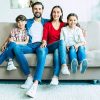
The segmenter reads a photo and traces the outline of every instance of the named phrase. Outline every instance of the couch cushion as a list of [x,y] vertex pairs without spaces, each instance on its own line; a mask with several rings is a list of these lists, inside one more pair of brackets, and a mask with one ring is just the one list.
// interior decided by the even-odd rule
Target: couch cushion
[[87,51],[87,54],[88,66],[93,67],[100,67],[100,50],[90,50],[92,51]]
[[[92,51],[87,51],[87,57],[88,63],[88,67],[100,67],[100,55],[99,57],[100,53],[100,50],[90,50]],[[28,62],[30,66],[36,66],[37,63],[36,58],[36,54],[25,54],[25,58],[26,57]],[[46,61],[45,66],[47,66],[52,67],[53,65],[53,55],[52,54],[48,54],[46,58]],[[7,62],[4,62],[4,63],[0,65],[1,66],[7,66]],[[18,65],[14,59],[14,63],[17,67]],[[68,60],[68,56],[66,60],[69,62]]]

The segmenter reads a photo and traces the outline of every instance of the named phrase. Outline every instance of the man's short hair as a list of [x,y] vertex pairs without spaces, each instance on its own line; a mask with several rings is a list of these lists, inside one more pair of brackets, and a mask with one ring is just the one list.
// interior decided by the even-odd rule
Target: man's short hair
[[28,19],[23,15],[18,15],[16,18],[16,22],[21,21],[26,21]]
[[44,8],[44,7],[42,3],[40,2],[36,2],[32,4],[32,8],[34,8],[35,5],[41,5],[43,10]]

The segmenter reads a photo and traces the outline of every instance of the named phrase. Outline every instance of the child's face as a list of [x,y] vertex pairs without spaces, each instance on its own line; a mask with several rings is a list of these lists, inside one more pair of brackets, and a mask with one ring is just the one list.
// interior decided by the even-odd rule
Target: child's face
[[70,16],[68,20],[67,21],[67,22],[69,26],[69,27],[74,28],[76,25],[78,21],[76,17],[74,16]]
[[55,20],[59,20],[59,19],[62,14],[61,10],[58,8],[54,8],[52,14],[53,19]]
[[22,29],[26,29],[25,28],[26,21],[18,21],[17,24],[18,28]]

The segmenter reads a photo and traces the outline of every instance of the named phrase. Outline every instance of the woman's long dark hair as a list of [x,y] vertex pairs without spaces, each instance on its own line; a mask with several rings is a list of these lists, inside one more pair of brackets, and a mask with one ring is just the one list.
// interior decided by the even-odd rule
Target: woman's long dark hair
[[60,9],[62,14],[59,19],[60,22],[62,22],[63,15],[63,11],[61,7],[59,6],[54,6],[51,11],[50,18],[50,22],[54,21],[53,20],[53,16],[52,15],[53,11],[55,8],[59,8]]

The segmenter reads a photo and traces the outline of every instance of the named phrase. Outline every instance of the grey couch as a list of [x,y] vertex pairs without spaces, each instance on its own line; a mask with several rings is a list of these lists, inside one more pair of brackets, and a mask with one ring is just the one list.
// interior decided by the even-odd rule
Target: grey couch
[[[80,73],[79,68],[78,71],[76,74],[71,73],[71,75],[69,76],[60,74],[59,79],[62,80],[100,80],[100,22],[83,22],[85,23],[81,23],[81,26],[85,29],[87,30],[87,38],[86,36],[87,44],[87,55],[88,63],[88,67],[87,71],[83,74]],[[24,79],[25,79],[25,77],[21,71],[20,68],[15,60],[14,61],[15,65],[17,66],[17,70],[8,72],[7,70],[6,72],[6,67],[7,63],[5,62],[1,65],[0,66],[0,79],[5,79],[3,80],[7,79],[14,80],[19,79],[17,80]],[[43,80],[47,80],[51,79],[51,78],[53,75],[53,59],[52,54],[48,54],[47,57],[46,61],[45,68],[43,76]],[[10,31],[14,25],[14,23],[0,23],[0,47],[8,36]],[[30,69],[32,72],[33,75],[35,71],[36,61],[36,55],[34,54],[25,54],[26,57],[28,61],[30,66]],[[70,69],[70,66],[69,67]]]

